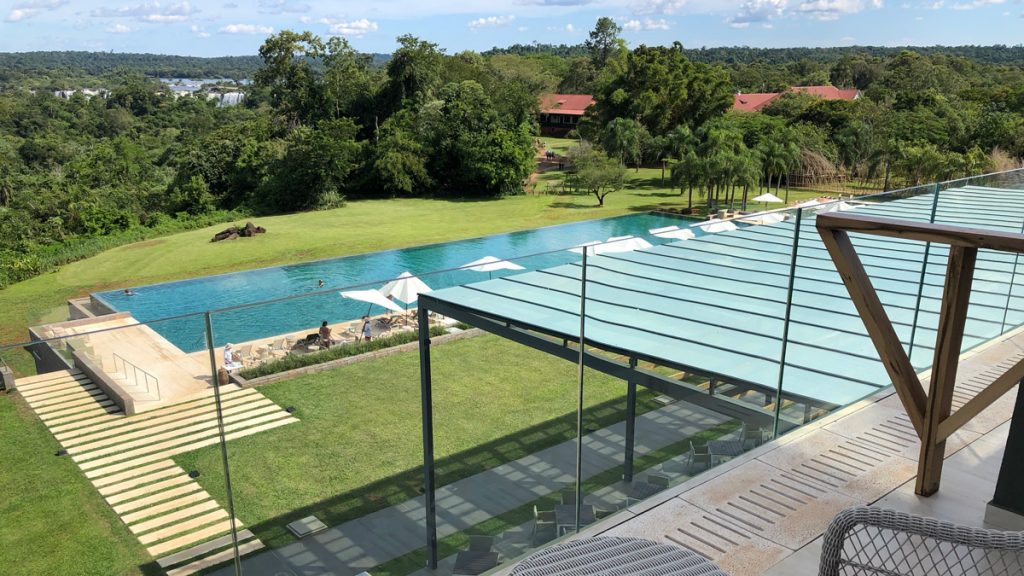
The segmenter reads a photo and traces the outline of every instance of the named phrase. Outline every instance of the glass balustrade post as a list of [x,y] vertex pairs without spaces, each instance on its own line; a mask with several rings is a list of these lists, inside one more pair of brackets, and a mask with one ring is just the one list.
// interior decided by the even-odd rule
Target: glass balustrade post
[[579,346],[577,380],[577,389],[576,450],[575,472],[576,478],[575,511],[575,530],[578,534],[581,526],[582,494],[583,408],[585,357],[585,332],[586,298],[587,258],[588,249],[584,246],[582,260],[580,294],[580,311]]
[[234,572],[236,576],[241,576],[242,572],[240,557],[233,499],[230,475],[220,388],[220,376],[217,363],[211,314],[208,312],[204,313],[206,342],[209,356],[214,394],[214,398],[219,441],[224,475],[227,509],[230,526],[230,534],[232,543]]
[[[927,272],[928,261],[930,256],[930,242],[926,242],[924,249],[918,289],[911,328],[911,332],[908,353],[908,357],[913,365],[913,353],[920,312],[920,308],[923,295],[924,285]],[[934,187],[933,194],[933,200],[929,219],[929,223],[935,224],[935,222],[940,190],[940,184],[936,183]]]
[[780,428],[779,423],[781,415],[781,400],[786,360],[789,331],[798,254],[803,212],[803,208],[798,208],[796,214],[796,221],[791,253],[791,259],[786,300],[778,376],[773,419],[773,439],[778,437]]
[[[1012,297],[1012,291],[1015,285],[1016,272],[1019,260],[1020,253],[1018,252],[1014,254],[1013,265],[1011,272],[1011,277],[1006,298],[1006,301],[1001,321],[1000,335],[1006,332],[1006,323],[1009,307]],[[1020,233],[1024,235],[1024,219],[1022,222]]]

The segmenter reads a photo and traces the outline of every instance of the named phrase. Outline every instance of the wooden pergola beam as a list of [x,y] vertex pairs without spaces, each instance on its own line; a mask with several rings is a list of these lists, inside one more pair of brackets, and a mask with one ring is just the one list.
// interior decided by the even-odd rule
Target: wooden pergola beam
[[[939,490],[946,439],[1024,378],[1024,360],[996,379],[956,412],[950,413],[978,249],[984,249],[1020,253],[1024,252],[1024,235],[1010,233],[849,214],[820,214],[816,220],[816,227],[864,323],[865,327],[921,441],[921,447],[915,492],[926,497]],[[929,388],[926,394],[850,239],[850,232],[950,245]]]
[[927,399],[921,383],[883,306],[846,232],[838,229],[824,229],[819,225],[819,233],[864,323],[868,333],[918,435],[922,435],[924,431],[924,419]]

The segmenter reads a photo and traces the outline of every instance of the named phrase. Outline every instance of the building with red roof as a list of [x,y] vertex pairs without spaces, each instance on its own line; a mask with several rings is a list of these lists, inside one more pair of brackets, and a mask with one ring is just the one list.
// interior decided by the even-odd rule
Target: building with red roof
[[593,95],[571,94],[549,94],[540,96],[540,110],[539,121],[542,135],[564,136],[575,127],[588,108],[594,103]]
[[[786,92],[803,93],[829,100],[841,100],[852,101],[860,97],[860,91],[856,89],[840,89],[833,86],[796,86],[789,88]],[[734,95],[733,109],[746,112],[756,112],[761,110],[785,92],[778,92],[776,93],[738,93]]]

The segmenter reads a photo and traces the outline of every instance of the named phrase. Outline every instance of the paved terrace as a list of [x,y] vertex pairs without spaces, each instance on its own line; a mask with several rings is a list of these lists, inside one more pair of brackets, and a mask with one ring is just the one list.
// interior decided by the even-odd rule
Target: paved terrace
[[[894,391],[883,391],[634,506],[583,531],[581,537],[604,535],[640,537],[686,547],[710,558],[733,576],[796,576],[817,574],[821,535],[835,514],[846,507],[865,504],[890,508],[973,526],[1006,529],[984,523],[985,506],[992,496],[1017,392],[1015,388],[972,420],[947,441],[942,489],[929,499],[913,494],[919,443]],[[956,410],[995,377],[1024,357],[1024,331],[1018,331],[962,355],[953,406]],[[511,563],[496,573],[508,573]]]
[[[138,412],[144,412],[200,396],[212,388],[209,364],[188,356],[150,327],[140,323],[129,315],[100,316],[91,321],[76,321],[45,326],[38,330],[41,337],[48,338],[65,338],[73,347],[86,353],[109,376],[133,371],[124,367],[126,362],[151,375],[147,386],[119,377],[124,392],[132,397]],[[147,379],[139,371],[140,383]]]

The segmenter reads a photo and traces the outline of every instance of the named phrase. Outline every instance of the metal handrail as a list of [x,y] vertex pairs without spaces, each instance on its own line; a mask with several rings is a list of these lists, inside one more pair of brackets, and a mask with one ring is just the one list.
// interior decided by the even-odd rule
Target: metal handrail
[[[115,372],[121,373],[129,384],[136,387],[140,387],[140,373],[142,378],[141,384],[144,388],[146,395],[152,394],[154,387],[157,400],[163,399],[160,390],[159,379],[145,370],[116,353],[112,353]],[[129,366],[131,369],[131,380],[129,377]],[[121,364],[119,371],[118,366],[119,359]]]

